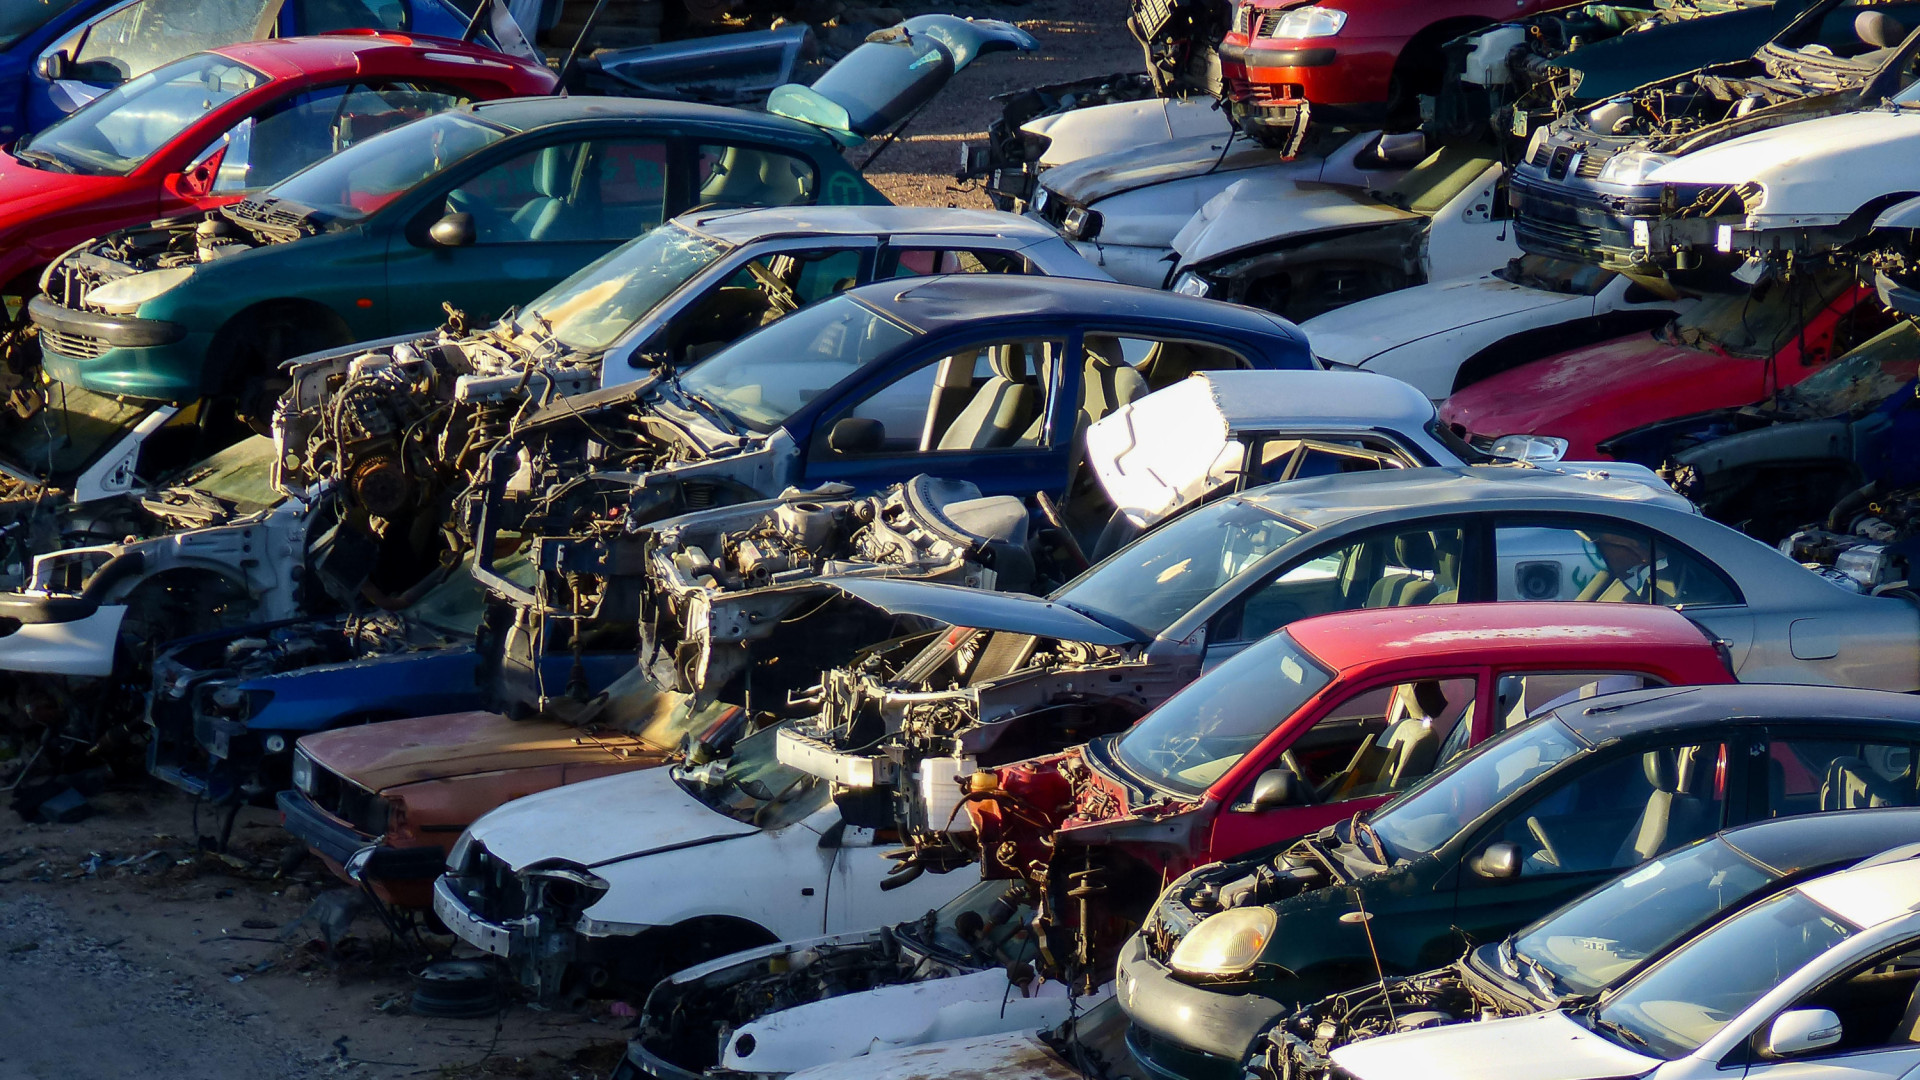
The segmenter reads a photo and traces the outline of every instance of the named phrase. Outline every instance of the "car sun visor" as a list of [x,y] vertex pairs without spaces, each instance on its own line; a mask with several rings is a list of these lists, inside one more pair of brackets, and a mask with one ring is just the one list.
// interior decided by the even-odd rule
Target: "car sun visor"
[[1009,50],[1032,51],[1038,47],[1033,36],[1007,22],[938,14],[915,16],[900,24],[875,32],[809,87],[791,83],[776,88],[768,98],[767,111],[824,128],[848,146],[886,131],[925,103],[957,72],[981,54]]

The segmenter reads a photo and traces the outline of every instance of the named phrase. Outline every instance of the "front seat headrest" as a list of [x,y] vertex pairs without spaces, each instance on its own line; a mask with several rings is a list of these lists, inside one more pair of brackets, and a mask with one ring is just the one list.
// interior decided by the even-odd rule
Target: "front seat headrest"
[[1892,48],[1904,40],[1909,31],[1897,20],[1880,11],[1867,10],[1859,13],[1854,20],[1854,29],[1857,37],[1864,43],[1878,49]]

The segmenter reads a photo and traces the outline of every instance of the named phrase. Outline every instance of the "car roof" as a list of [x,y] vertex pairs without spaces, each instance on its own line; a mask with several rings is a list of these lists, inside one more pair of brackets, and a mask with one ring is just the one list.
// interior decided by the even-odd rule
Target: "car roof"
[[1578,473],[1516,466],[1453,466],[1343,474],[1288,481],[1257,487],[1239,496],[1241,501],[1315,530],[1378,512],[1478,508],[1502,504],[1551,503],[1557,500],[1580,501],[1597,510],[1600,502],[1662,506],[1693,513],[1692,505],[1670,488],[1661,489],[1640,480],[1617,478],[1603,471]]
[[1727,829],[1719,837],[1737,850],[1784,875],[1835,862],[1865,857],[1920,840],[1920,807],[1885,807],[1866,810],[1833,811],[1769,819]]
[[1055,231],[1041,223],[1008,213],[956,208],[934,208],[880,205],[853,205],[849,206],[809,206],[718,210],[686,214],[676,219],[679,223],[719,240],[736,245],[782,236],[881,236],[906,233],[978,237],[989,236],[1038,241],[1057,238]]
[[600,96],[542,95],[475,103],[462,107],[480,118],[518,132],[572,122],[627,118],[657,121],[664,124],[683,123],[726,125],[777,134],[802,135],[815,139],[827,138],[820,129],[787,118],[738,108],[668,100]]
[[1885,691],[1837,687],[1776,684],[1732,684],[1711,686],[1671,687],[1625,692],[1568,704],[1555,711],[1555,716],[1590,744],[1654,732],[1713,726],[1731,720],[1786,722],[1846,719],[1920,724],[1920,697]]
[[1580,659],[1599,663],[1612,652],[1695,648],[1717,658],[1711,639],[1684,614],[1660,605],[1606,604],[1567,601],[1557,602],[1442,604],[1414,607],[1363,609],[1310,617],[1289,624],[1284,632],[1318,660],[1341,671],[1381,662],[1510,660],[1519,655],[1544,663]]
[[[1232,431],[1254,430],[1262,427],[1308,423],[1360,427],[1392,426],[1418,429],[1435,417],[1432,403],[1423,393],[1401,380],[1370,372],[1341,370],[1198,371],[1188,378],[1207,383],[1213,405]],[[1156,401],[1151,394],[1141,402]]]
[[394,52],[410,53],[415,61],[431,58],[434,53],[445,54],[449,68],[456,64],[471,75],[476,61],[497,67],[501,71],[527,64],[484,47],[432,35],[362,30],[234,43],[207,50],[244,63],[277,80],[302,77],[317,81],[337,76],[352,76],[374,66],[375,54]]
[[1073,278],[991,274],[954,274],[874,282],[846,293],[898,321],[927,333],[977,324],[985,317],[1019,318],[1067,315],[1188,324],[1196,331],[1220,328],[1267,335],[1282,334],[1304,343],[1304,336],[1288,321],[1254,308],[1117,283]]
[[1797,886],[1799,891],[1822,906],[1862,928],[1868,928],[1912,914],[1920,904],[1920,859],[1908,859],[1838,871]]

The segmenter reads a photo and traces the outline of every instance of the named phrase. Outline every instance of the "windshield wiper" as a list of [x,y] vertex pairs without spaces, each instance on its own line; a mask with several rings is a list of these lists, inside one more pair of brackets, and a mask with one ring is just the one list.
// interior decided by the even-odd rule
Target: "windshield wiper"
[[1526,981],[1546,999],[1557,1001],[1560,997],[1556,976],[1539,961],[1526,955],[1515,952],[1511,954],[1527,969]]
[[44,164],[34,167],[42,167],[66,174],[77,174],[78,170],[70,163],[45,151],[34,150],[30,148],[20,148],[13,152],[17,159],[30,164],[37,162]]
[[1595,1028],[1615,1036],[1618,1041],[1629,1043],[1643,1050],[1652,1051],[1652,1045],[1642,1036],[1618,1023],[1601,1018],[1596,1012],[1588,1015],[1587,1019]]

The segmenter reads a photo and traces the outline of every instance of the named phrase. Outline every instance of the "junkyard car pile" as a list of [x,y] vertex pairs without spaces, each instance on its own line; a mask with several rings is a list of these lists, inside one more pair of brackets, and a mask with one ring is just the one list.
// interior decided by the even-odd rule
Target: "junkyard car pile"
[[1015,93],[961,166],[1000,210],[892,206],[842,152],[877,153],[961,66],[1037,42],[1011,23],[930,13],[875,32],[808,85],[787,80],[804,33],[710,39],[546,69],[498,11],[435,38],[439,6],[411,0],[409,22],[320,35],[289,7],[282,41],[233,33],[125,70],[102,67],[107,23],[0,15],[0,42],[63,39],[34,70],[80,103],[62,118],[29,94],[0,174],[6,331],[0,376],[0,727],[37,747],[16,775],[51,793],[83,766],[133,767],[226,812],[208,843],[224,846],[240,806],[261,805],[387,920],[489,964],[541,1008],[620,996],[640,1014],[617,1075],[662,1080],[973,1075],[1205,1080],[1418,1076],[1905,1076],[1914,1068],[1920,847],[1920,202],[1904,168],[1920,85],[1920,5],[1872,0],[1667,0],[1579,5],[1258,0],[1130,5],[1147,70]]

